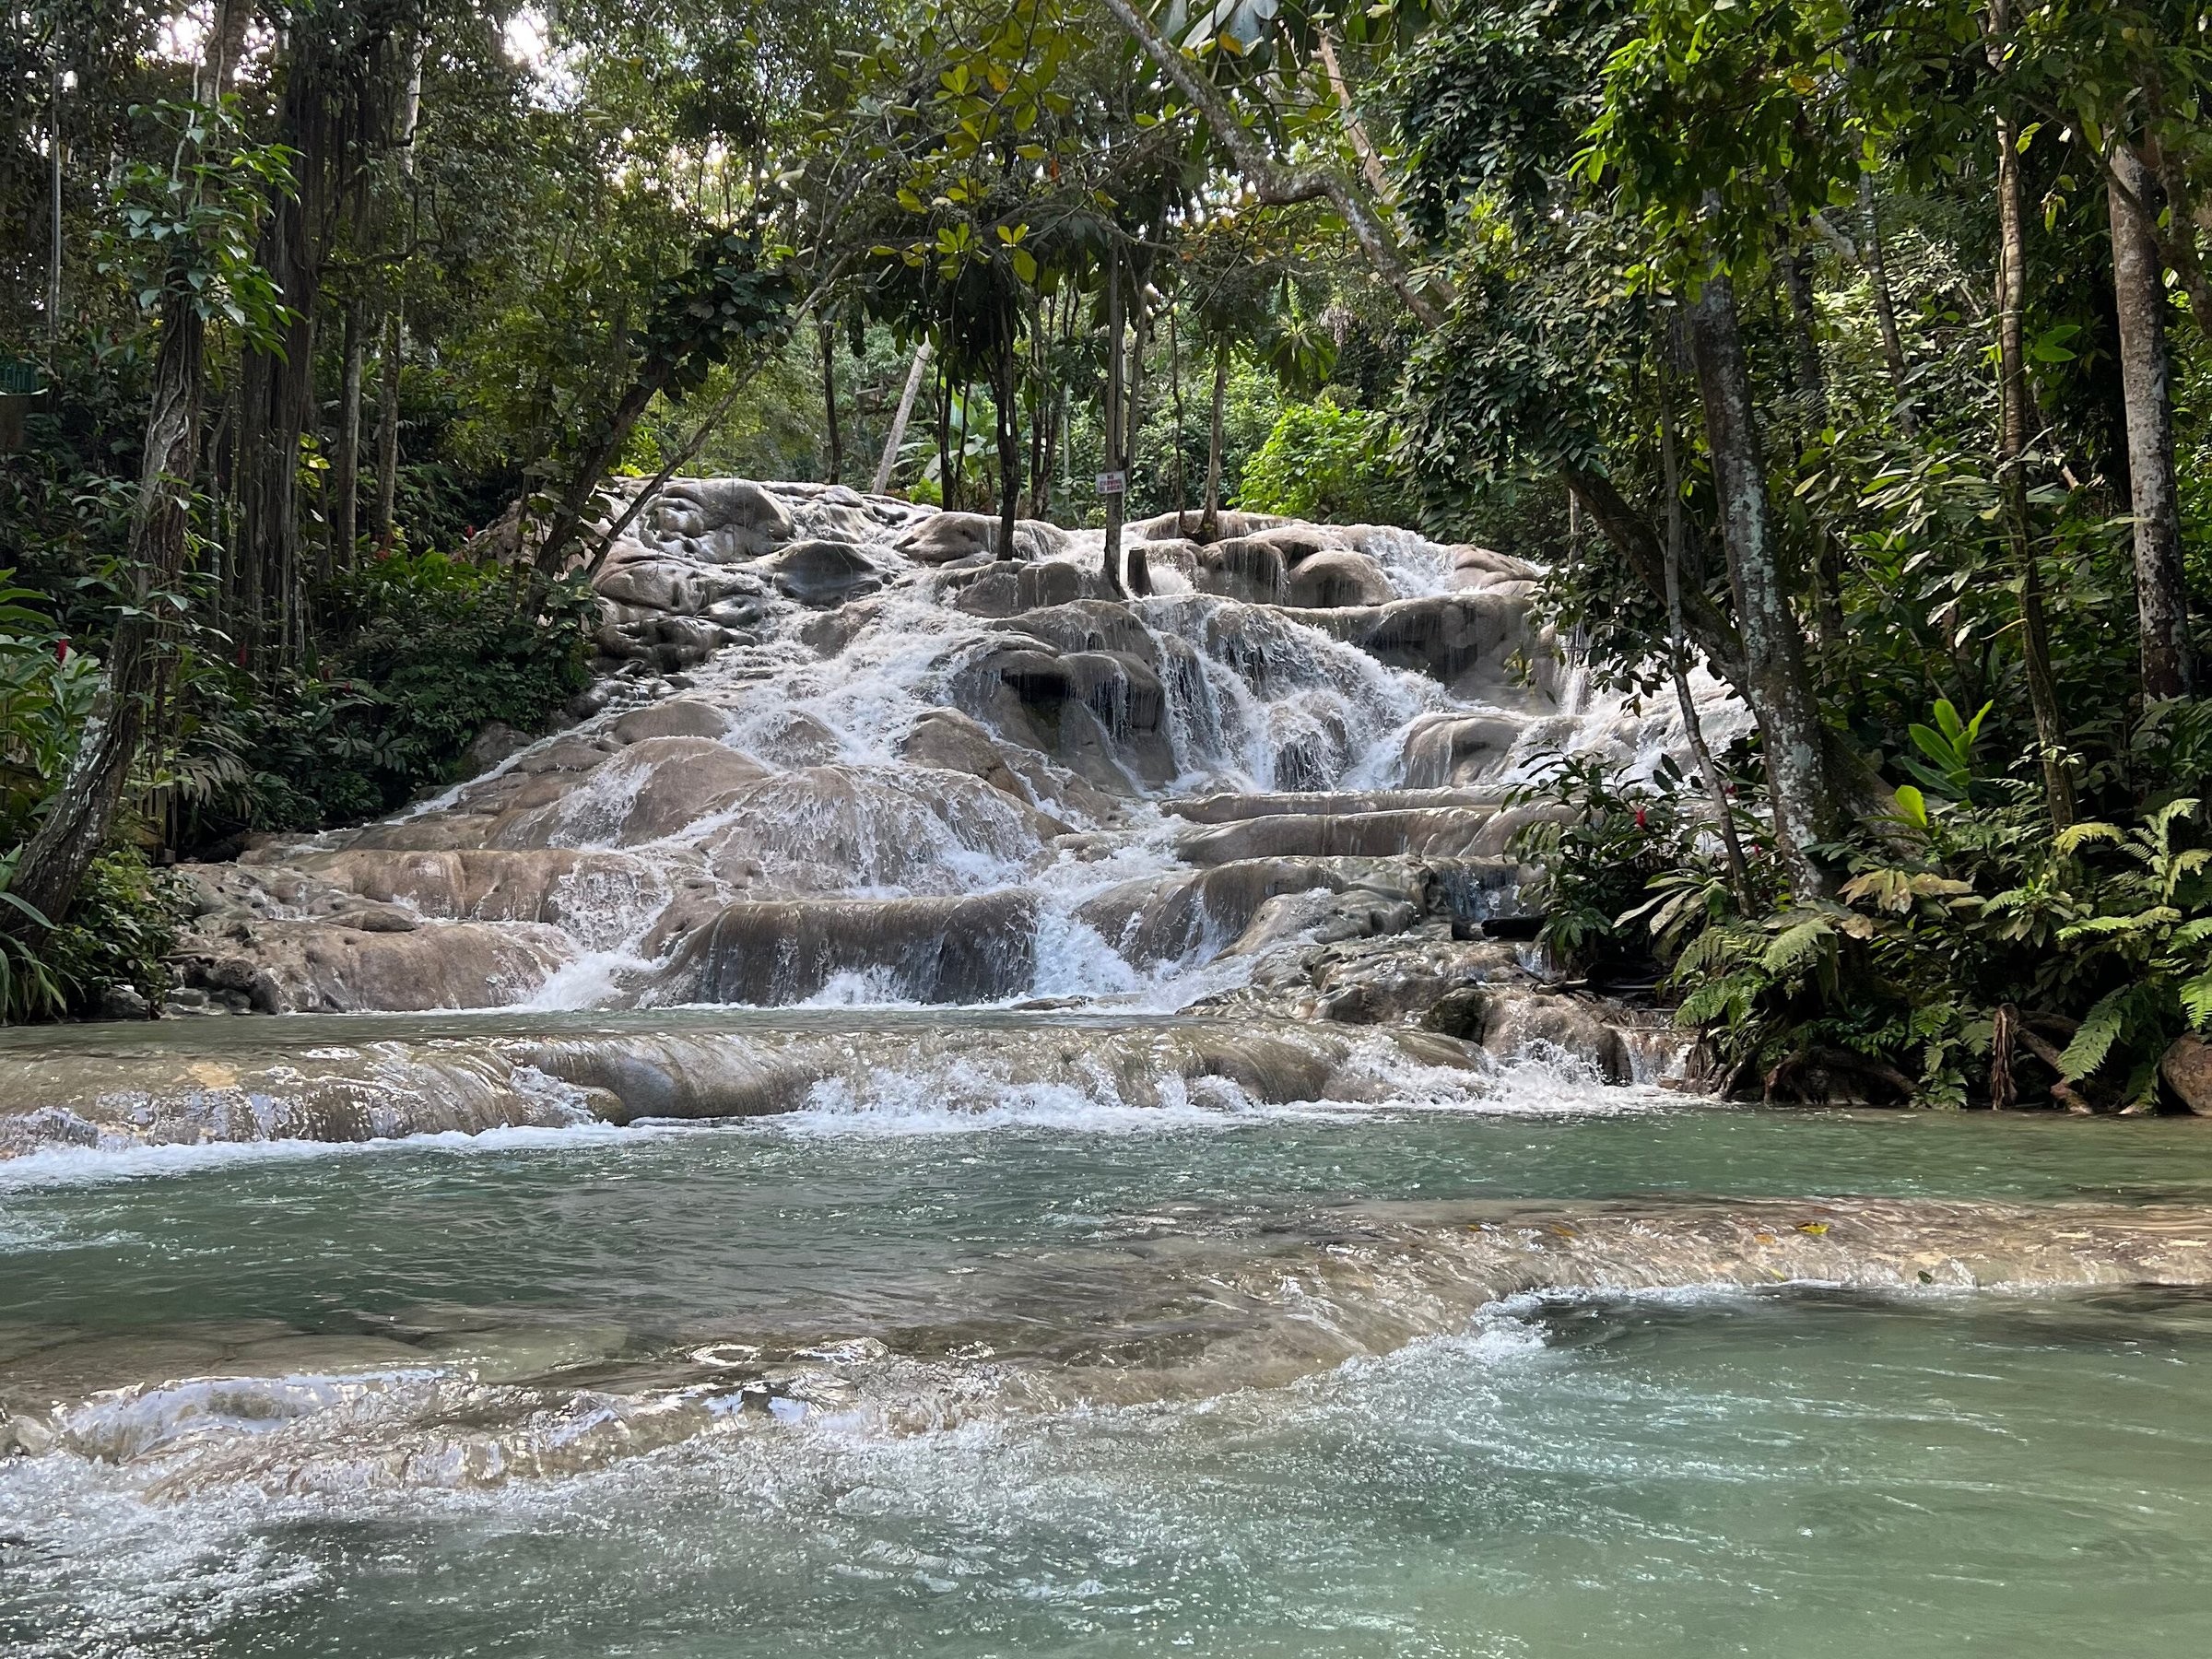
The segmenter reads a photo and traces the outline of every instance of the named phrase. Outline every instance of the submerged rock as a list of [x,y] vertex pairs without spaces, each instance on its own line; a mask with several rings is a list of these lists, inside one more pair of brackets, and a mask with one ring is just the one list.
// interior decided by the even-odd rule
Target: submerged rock
[[205,991],[240,994],[255,1013],[410,1011],[497,1006],[524,1001],[577,953],[573,940],[553,926],[456,923],[406,929],[359,928],[339,916],[328,922],[272,920],[236,924],[230,938],[187,935],[181,957],[183,983]]
[[358,1332],[311,1331],[275,1321],[177,1322],[121,1336],[48,1329],[0,1355],[0,1451],[84,1459],[145,1500],[229,1490],[300,1496],[488,1487],[581,1475],[676,1445],[803,1433],[826,1411],[836,1437],[902,1435],[1021,1415],[1188,1401],[1279,1386],[1465,1327],[1483,1310],[1513,1298],[1700,1289],[2013,1293],[2212,1285],[2212,1210],[2201,1205],[2008,1204],[1912,1199],[1718,1201],[1644,1198],[1571,1204],[1495,1201],[1324,1206],[1258,1224],[1187,1213],[1152,1218],[1143,1232],[1041,1251],[982,1280],[959,1318],[841,1314],[781,1328],[698,1317],[678,1330],[456,1308],[406,1309]]
[[[908,1014],[899,1026],[749,1025],[713,1029],[620,1019],[606,1029],[577,1030],[553,1017],[513,1016],[495,1028],[474,1024],[432,1036],[343,1043],[325,1021],[307,1040],[291,1036],[291,1026],[222,1021],[219,1040],[165,1050],[60,1045],[15,1067],[0,1108],[0,1159],[44,1149],[295,1139],[342,1142],[461,1130],[751,1116],[818,1107],[851,1112],[924,1109],[950,1124],[1031,1089],[1082,1106],[1115,1109],[1203,1105],[1226,1110],[1302,1101],[1386,1102],[1417,1073],[1433,1091],[1441,1077],[1470,1100],[1488,1087],[1479,1050],[1440,1034],[1243,1019],[1073,1023],[1034,1018],[987,1025]],[[993,943],[977,931],[994,918],[940,901],[907,900],[908,913],[819,911],[835,924],[872,929],[879,963],[886,934],[948,954],[923,971],[970,977],[959,989],[971,1001],[995,966],[973,958]],[[1000,939],[1021,950],[1021,935],[1002,913]],[[726,934],[714,949],[745,945]]]

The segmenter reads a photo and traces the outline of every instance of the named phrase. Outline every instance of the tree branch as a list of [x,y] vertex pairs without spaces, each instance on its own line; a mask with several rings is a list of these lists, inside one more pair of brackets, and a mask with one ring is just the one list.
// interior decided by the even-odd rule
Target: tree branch
[[1338,61],[1332,33],[1325,28],[1319,31],[1318,53],[1335,96],[1351,141],[1361,161],[1363,171],[1379,201],[1390,201],[1393,194],[1379,155],[1356,108]]
[[1132,0],[1104,0],[1107,6],[1139,47],[1203,115],[1264,205],[1279,206],[1327,198],[1344,218],[1372,266],[1420,322],[1432,329],[1443,324],[1443,309],[1413,277],[1383,224],[1351,184],[1329,170],[1291,171],[1282,166],[1253,136],[1221,93],[1178,48],[1167,41]]

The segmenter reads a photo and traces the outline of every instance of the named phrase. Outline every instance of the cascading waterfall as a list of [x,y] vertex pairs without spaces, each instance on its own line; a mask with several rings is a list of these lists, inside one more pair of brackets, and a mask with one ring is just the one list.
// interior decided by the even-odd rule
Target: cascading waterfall
[[[1589,697],[1528,618],[1531,567],[1384,526],[1320,527],[1232,514],[1223,539],[1197,547],[1168,518],[1130,527],[1153,577],[1150,597],[1104,598],[1101,535],[1024,523],[1018,560],[994,558],[994,523],[837,489],[706,479],[670,487],[618,546],[600,580],[608,611],[596,713],[386,824],[259,850],[237,868],[200,872],[211,921],[196,979],[218,1003],[287,1009],[649,1004],[707,998],[841,999],[1007,1001],[1036,993],[1132,998],[1163,1010],[1224,990],[1236,976],[1215,959],[1251,919],[1229,912],[1179,958],[1107,961],[1087,908],[1111,888],[1182,879],[1181,805],[1192,797],[1348,792],[1341,815],[1370,810],[1358,794],[1414,785],[1452,791],[1433,809],[1498,825],[1474,855],[1501,860],[1512,820],[1498,801],[1549,749],[1590,749],[1646,767],[1680,740],[1670,710]],[[758,947],[769,921],[788,936],[802,915],[818,936],[814,966],[700,976],[678,962],[701,926]],[[889,962],[924,937],[997,929],[1002,971],[917,977]],[[1418,859],[1372,823],[1363,857]],[[917,911],[912,901],[1010,895],[1025,901]],[[1708,695],[1717,741],[1742,724],[1733,704]],[[734,906],[782,905],[748,922]]]

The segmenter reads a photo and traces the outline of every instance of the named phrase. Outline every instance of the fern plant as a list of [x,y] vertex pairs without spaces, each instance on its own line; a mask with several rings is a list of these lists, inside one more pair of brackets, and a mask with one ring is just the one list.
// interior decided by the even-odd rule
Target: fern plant
[[[1929,734],[1950,744],[1955,767],[1935,775],[1928,791],[1900,786],[1896,813],[1828,852],[1850,869],[1835,899],[1740,915],[1712,869],[1678,853],[1616,924],[1643,930],[1667,971],[1679,1021],[1704,1033],[1728,1087],[1786,1093],[1808,1071],[1877,1080],[1888,1096],[1928,1106],[2015,1098],[2017,1065],[2038,1065],[2051,1092],[2073,1104],[2144,1109],[2156,1100],[2159,1057],[2182,1031],[2212,1030],[2212,848],[2206,847],[2200,794],[2172,795],[2135,821],[2090,821],[2053,837],[2032,782],[1972,775],[1974,722],[1955,718]],[[1608,847],[1593,824],[1610,809],[1596,792],[1590,821],[1547,837],[1548,855],[1570,865]],[[1547,873],[1545,893],[1574,898],[1618,865]],[[2165,746],[2194,752],[2190,712],[2161,712]],[[1555,788],[1581,781],[1562,772]]]
[[2133,830],[2102,821],[2075,824],[2056,840],[2060,853],[2071,854],[2092,843],[2109,843],[2128,864],[2100,887],[2093,913],[2059,930],[2059,943],[2077,947],[2083,963],[2109,967],[2118,982],[2091,1006],[2060,1060],[2068,1080],[2085,1079],[2106,1065],[2117,1047],[2132,1060],[2123,1090],[2132,1105],[2147,1103],[2157,1088],[2157,1059],[2165,1043],[2178,1030],[2212,1027],[2212,849],[2176,845],[2176,825],[2186,824],[2200,806],[2197,798],[2183,796],[2161,806]]

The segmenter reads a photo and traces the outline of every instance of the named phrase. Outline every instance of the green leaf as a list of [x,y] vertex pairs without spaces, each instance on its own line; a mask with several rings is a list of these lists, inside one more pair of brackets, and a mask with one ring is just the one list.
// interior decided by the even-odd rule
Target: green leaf
[[1811,966],[1818,959],[1822,946],[1833,934],[1833,924],[1827,917],[1817,916],[1797,923],[1780,933],[1763,954],[1760,965],[1767,972],[1779,976],[1795,972]]
[[2212,969],[2184,982],[2177,988],[2179,998],[2193,1025],[2198,1029],[2212,1028]]
[[1939,766],[1948,770],[1956,764],[1957,757],[1952,746],[1943,735],[1923,724],[1914,724],[1909,726],[1909,735],[1917,747]]
[[2061,854],[2071,854],[2085,843],[2093,841],[2102,841],[2117,843],[2123,841],[2123,833],[2117,826],[2100,821],[2088,821],[2070,826],[2056,836],[2054,845]]
[[2103,1064],[2124,1026],[2124,1004],[2133,987],[2124,987],[2108,994],[2092,1007],[2060,1058],[2061,1074],[2068,1081],[2077,1081],[2097,1070]]

